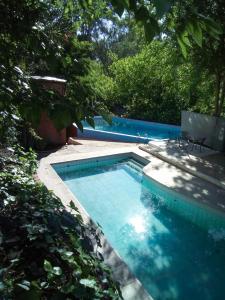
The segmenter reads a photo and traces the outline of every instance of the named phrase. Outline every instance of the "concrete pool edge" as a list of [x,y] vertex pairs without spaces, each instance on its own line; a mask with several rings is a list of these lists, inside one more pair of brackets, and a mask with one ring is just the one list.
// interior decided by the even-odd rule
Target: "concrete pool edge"
[[[79,202],[66,186],[53,169],[51,164],[58,163],[62,163],[102,157],[108,157],[119,154],[130,155],[139,160],[143,159],[144,161],[149,163],[145,168],[145,174],[156,181],[170,189],[177,191],[176,189],[177,181],[168,182],[165,180],[168,176],[166,172],[162,177],[163,167],[169,171],[169,175],[172,178],[178,174],[188,181],[192,181],[195,179],[193,175],[187,174],[174,166],[172,168],[165,162],[135,147],[130,148],[110,149],[89,153],[80,153],[43,158],[40,163],[40,166],[38,170],[38,176],[42,182],[60,198],[66,208],[71,200],[73,200],[78,208],[83,214],[83,216],[87,221],[91,219],[81,206]],[[122,283],[122,290],[125,299],[152,299],[143,288],[141,284],[132,274],[129,269],[119,257],[104,237],[103,241],[105,248],[111,258],[114,259],[116,276],[120,277],[120,271],[126,275],[127,281]],[[201,202],[205,205],[210,205],[210,203],[205,202],[197,196],[193,194],[194,190],[188,191],[189,193],[189,198]],[[205,182],[198,178],[197,181],[201,183],[200,188],[205,186]],[[225,196],[224,198],[223,209],[225,214]],[[185,185],[182,187],[185,193]],[[218,205],[217,210],[222,208]],[[183,192],[178,188],[179,193]],[[214,196],[216,192],[212,192],[213,196]],[[118,266],[118,258],[119,260],[120,266]],[[193,184],[196,185],[196,179]]]
[[[80,213],[85,223],[87,224],[91,222],[96,228],[96,229],[100,231],[97,225],[94,223],[89,215],[83,207],[78,200],[64,183],[54,170],[51,164],[58,164],[68,162],[72,162],[84,160],[94,159],[103,157],[105,158],[109,158],[113,156],[124,155],[124,157],[132,157],[137,159],[137,155],[135,153],[128,151],[125,152],[123,151],[119,153],[118,152],[113,154],[107,155],[92,155],[88,157],[81,157],[71,160],[54,159],[50,161],[46,164],[40,164],[38,171],[38,176],[48,189],[52,190],[61,200],[66,209],[69,210],[69,204],[71,200],[74,202]],[[124,262],[117,252],[113,249],[103,234],[100,234],[101,243],[103,248],[99,249],[102,254],[104,258],[104,262],[112,269],[113,276],[116,281],[120,282],[122,294],[125,300],[154,300],[146,291],[143,287],[140,281],[136,278],[134,276],[127,265]],[[144,158],[140,157],[139,160],[146,163],[148,161]]]

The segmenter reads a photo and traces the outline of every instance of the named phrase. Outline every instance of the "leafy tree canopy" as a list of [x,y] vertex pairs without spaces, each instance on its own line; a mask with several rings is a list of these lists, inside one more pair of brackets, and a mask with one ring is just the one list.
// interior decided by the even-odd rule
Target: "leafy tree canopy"
[[[191,40],[201,47],[203,34],[206,32],[214,38],[218,38],[221,33],[221,24],[211,17],[206,14],[202,13],[201,8],[208,5],[203,1],[187,1],[186,3],[174,0],[155,0],[151,1],[133,0],[113,0],[111,1],[115,8],[116,11],[121,17],[125,10],[133,12],[135,19],[143,24],[147,40],[151,41],[155,36],[160,34],[166,27],[167,32],[174,33],[176,35],[183,54],[186,58],[187,52],[187,47],[191,47]],[[180,22],[178,27],[175,21],[176,16],[179,16]]]
[[[224,43],[225,35],[225,10],[224,1],[219,0],[215,1],[208,0],[200,1],[190,0],[192,1],[186,1],[180,8],[179,13],[174,13],[174,23],[177,28],[182,28],[183,19],[188,19],[190,23],[187,23],[186,28],[189,32],[194,31],[197,33],[195,37],[195,45],[192,44],[190,40],[186,38],[179,40],[182,49],[184,43],[185,44],[184,51],[187,56],[187,52],[186,45],[189,53],[192,59],[192,62],[196,69],[203,70],[208,74],[209,78],[213,77],[214,87],[212,88],[214,92],[214,115],[219,116],[223,112],[225,95],[225,47]],[[201,12],[201,17],[205,20],[198,25],[195,21],[193,24],[193,18],[190,12],[190,7],[195,7],[196,10]]]
[[191,59],[185,61],[179,51],[169,39],[162,41],[154,41],[150,44],[146,46],[135,56],[123,58],[116,61],[110,66],[107,84],[105,84],[105,97],[108,104],[115,113],[123,114],[129,117],[159,122],[167,123],[180,124],[181,109],[193,109],[199,111],[209,112],[211,108],[206,102],[206,99],[212,97],[212,85],[210,77],[206,78],[206,73],[198,70],[194,67]]

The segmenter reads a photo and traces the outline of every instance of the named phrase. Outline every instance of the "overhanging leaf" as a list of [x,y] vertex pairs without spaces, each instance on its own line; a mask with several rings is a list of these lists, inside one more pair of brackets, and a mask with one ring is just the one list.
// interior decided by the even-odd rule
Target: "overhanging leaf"
[[78,209],[75,205],[73,201],[70,201],[69,206],[70,208],[78,212]]
[[51,263],[47,260],[44,260],[44,270],[47,272],[51,272],[53,268],[52,267]]
[[149,18],[146,23],[145,21],[144,27],[146,40],[150,42],[158,33],[159,35],[159,27],[158,23],[156,19],[150,16],[149,17]]
[[136,0],[129,0],[129,6],[131,10],[135,10],[137,7],[137,5]]
[[187,59],[187,47],[179,36],[177,37],[178,43],[179,45],[182,53],[185,59],[186,57]]
[[60,276],[62,273],[62,269],[60,267],[57,266],[53,267],[52,272],[52,273],[58,276]]
[[166,0],[155,0],[153,1],[155,8],[156,6],[156,12],[158,17],[161,17],[170,9],[171,5],[170,1]]
[[124,1],[114,0],[112,0],[111,3],[113,6],[116,13],[121,17],[123,13],[125,8],[125,4]]
[[195,34],[194,33],[194,29],[193,22],[191,19],[186,25],[186,28],[185,28],[187,32],[191,35]]
[[142,6],[138,8],[135,12],[135,17],[137,21],[143,21],[143,22],[148,20],[149,16],[149,14],[148,9],[144,6]]
[[203,37],[202,30],[201,26],[199,22],[194,22],[193,25],[193,32],[192,36],[195,42],[196,42],[198,46],[202,47],[202,43]]
[[101,112],[101,115],[106,122],[111,125],[112,125],[112,118],[113,116],[109,113]]
[[30,286],[26,285],[21,283],[22,284],[18,283],[20,284],[17,284],[17,286],[27,291],[31,290],[30,289]]
[[81,279],[80,282],[81,284],[87,287],[91,288],[95,288],[96,282],[94,279]]
[[93,118],[88,116],[86,119],[86,120],[91,127],[95,128],[95,123]]
[[191,45],[188,35],[188,33],[185,29],[180,35],[179,37],[185,45],[191,47]]
[[216,39],[219,39],[219,37],[223,32],[223,30],[221,24],[217,23],[213,20],[211,19],[206,19],[205,22],[206,27],[206,31],[213,37]]
[[33,126],[36,127],[38,126],[40,121],[42,109],[41,106],[37,103],[31,102],[33,103],[26,104],[26,103],[19,106],[19,111],[22,117],[26,120],[32,123]]
[[74,119],[75,124],[76,124],[79,130],[83,132],[83,126],[82,122],[78,119],[76,119],[78,118]]
[[67,106],[62,107],[61,105],[56,105],[52,111],[51,111],[49,115],[52,120],[53,120],[54,124],[58,130],[65,128],[71,124],[72,124],[73,120],[71,115],[71,111],[70,110],[65,107]]

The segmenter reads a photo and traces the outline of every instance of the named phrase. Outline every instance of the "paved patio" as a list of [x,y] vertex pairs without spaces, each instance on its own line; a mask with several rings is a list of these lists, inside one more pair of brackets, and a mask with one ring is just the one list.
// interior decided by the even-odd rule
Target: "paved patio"
[[176,140],[168,142],[166,141],[153,141],[146,145],[142,145],[141,149],[147,151],[153,155],[175,165],[176,166],[204,179],[209,180],[209,182],[213,183],[225,189],[225,154],[223,154],[205,147],[200,151],[199,147],[195,147],[192,151],[192,144],[188,148],[184,147],[179,147],[179,144]]
[[131,148],[132,148],[137,144],[131,143],[123,143],[119,142],[103,141],[94,140],[82,139],[73,139],[74,143],[77,143],[75,144],[71,144],[60,147],[47,151],[43,151],[39,152],[39,159],[40,159],[47,156],[49,157],[73,154],[76,153],[90,153],[92,152],[103,151],[107,149]]

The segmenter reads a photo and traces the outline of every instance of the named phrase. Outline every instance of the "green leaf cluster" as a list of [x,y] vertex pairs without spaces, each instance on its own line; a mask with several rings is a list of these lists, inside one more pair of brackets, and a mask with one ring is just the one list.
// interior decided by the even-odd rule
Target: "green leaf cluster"
[[167,40],[163,41],[154,41],[133,57],[128,57],[117,61],[112,64],[110,68],[110,74],[108,87],[108,94],[106,97],[111,108],[115,113],[134,118],[166,123],[176,124],[180,124],[181,109],[193,109],[201,112],[204,106],[204,112],[207,111],[206,98],[211,99],[213,94],[210,77],[206,81],[206,77],[194,68],[191,60],[185,61],[174,44]]
[[[85,35],[83,28],[86,23],[91,24],[96,21],[96,17],[106,8],[102,1],[101,9],[87,9],[88,5],[96,3],[89,1],[58,1],[36,1],[24,0],[18,6],[17,1],[4,1],[0,3],[0,109],[7,114],[15,114],[36,128],[39,124],[41,114],[44,110],[54,122],[57,129],[64,128],[74,122],[82,129],[81,120],[87,119],[91,120],[96,113],[105,111],[105,107],[101,103],[101,97],[95,88],[91,77],[92,61],[92,45]],[[50,76],[62,78],[67,80],[66,95],[62,96],[53,91],[47,91],[30,77],[33,75]],[[4,127],[3,121],[0,125],[0,132]]]
[[99,250],[101,246],[97,229],[91,224],[85,225],[74,204],[70,205],[71,213],[64,207],[59,199],[44,186],[33,178],[36,162],[34,153],[30,150],[27,154],[21,149],[7,149],[1,151],[0,168],[0,259],[1,263],[0,280],[1,297],[7,299],[120,299],[121,295],[118,286],[112,279],[110,270],[104,264]]

